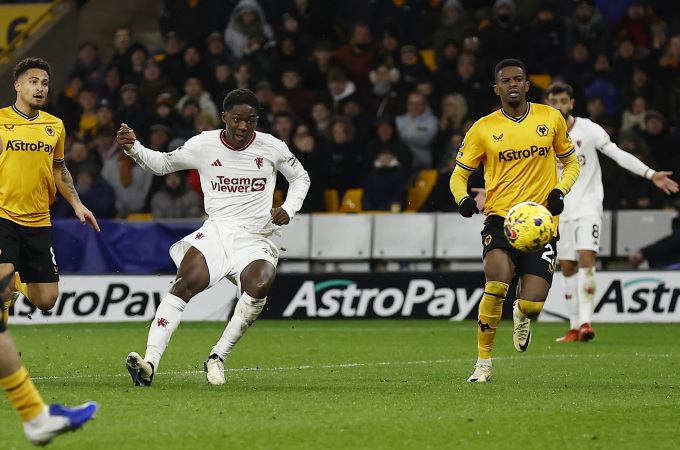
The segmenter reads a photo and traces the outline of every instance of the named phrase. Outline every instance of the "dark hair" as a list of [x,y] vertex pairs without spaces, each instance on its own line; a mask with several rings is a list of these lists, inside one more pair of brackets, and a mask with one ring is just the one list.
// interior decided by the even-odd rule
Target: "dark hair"
[[261,106],[259,101],[257,97],[251,90],[247,89],[235,89],[227,94],[223,102],[223,111],[228,112],[236,105],[246,104],[251,106],[259,113]]
[[498,80],[499,72],[503,69],[507,67],[517,67],[521,68],[525,75],[525,77],[527,73],[524,64],[520,60],[516,59],[504,59],[497,64],[494,71],[494,80],[496,81]]
[[546,96],[553,95],[562,94],[560,93],[565,93],[571,98],[573,98],[573,90],[571,86],[565,83],[559,82],[555,82],[550,85],[546,90]]
[[29,70],[34,68],[41,69],[47,72],[49,77],[51,70],[49,63],[40,58],[30,57],[22,60],[15,66],[14,71],[14,81],[17,81],[19,77],[25,73]]

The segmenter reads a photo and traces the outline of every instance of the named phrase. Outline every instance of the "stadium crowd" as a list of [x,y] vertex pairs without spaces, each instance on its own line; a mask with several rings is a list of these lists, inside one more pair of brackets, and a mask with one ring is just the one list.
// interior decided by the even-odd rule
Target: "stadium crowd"
[[[673,170],[673,179],[680,179],[680,2],[657,0],[598,1],[502,0],[166,0],[159,24],[163,40],[151,48],[135,41],[134,30],[122,25],[112,35],[114,54],[108,62],[100,59],[98,42],[82,42],[68,80],[47,109],[63,120],[67,130],[67,163],[83,203],[99,218],[124,218],[137,213],[152,213],[154,217],[197,217],[203,214],[198,176],[191,172],[157,178],[144,171],[116,145],[115,132],[123,122],[135,129],[141,141],[156,151],[170,152],[201,131],[224,127],[220,119],[224,96],[235,87],[254,90],[262,105],[258,128],[282,139],[310,173],[312,186],[301,212],[326,211],[324,190],[364,189],[364,210],[403,210],[409,187],[421,170],[438,169],[440,179],[421,211],[454,211],[457,207],[447,188],[455,155],[465,133],[475,120],[501,107],[493,91],[492,67],[501,59],[511,57],[525,61],[532,85],[527,99],[543,103],[545,87],[559,79],[574,87],[575,115],[589,118],[604,127],[614,142],[655,169]],[[623,170],[607,158],[602,158],[606,209],[659,209],[678,203],[678,195],[667,197],[650,183]],[[53,218],[69,217],[74,212],[59,198],[52,207]]]

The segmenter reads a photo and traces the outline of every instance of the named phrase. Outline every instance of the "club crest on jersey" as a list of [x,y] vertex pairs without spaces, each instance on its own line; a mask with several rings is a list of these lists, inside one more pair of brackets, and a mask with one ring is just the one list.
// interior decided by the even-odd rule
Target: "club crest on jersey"
[[263,166],[263,159],[262,157],[258,157],[254,159],[254,160],[256,164],[258,169],[261,169]]
[[549,132],[549,128],[545,125],[542,124],[538,126],[536,130],[537,134],[542,137],[546,137],[547,136]]
[[45,128],[45,132],[50,136],[54,136],[55,135],[55,131],[52,126],[47,125]]

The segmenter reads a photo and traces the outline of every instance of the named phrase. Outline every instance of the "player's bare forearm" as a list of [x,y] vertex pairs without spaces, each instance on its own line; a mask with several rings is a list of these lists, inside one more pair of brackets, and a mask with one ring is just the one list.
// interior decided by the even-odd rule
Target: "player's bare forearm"
[[59,191],[66,200],[75,208],[75,204],[80,204],[81,202],[70,173],[64,162],[55,162],[53,165],[53,170],[55,183]]
[[83,205],[75,188],[72,177],[66,166],[63,162],[57,163],[53,163],[53,168],[55,183],[59,191],[62,195],[72,206],[76,215],[81,222],[81,224],[88,224],[99,233],[100,228],[94,215]]

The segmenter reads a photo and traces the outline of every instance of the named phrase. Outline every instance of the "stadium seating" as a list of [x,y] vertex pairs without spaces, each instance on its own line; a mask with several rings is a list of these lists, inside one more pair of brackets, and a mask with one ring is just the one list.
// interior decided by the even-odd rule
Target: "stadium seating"
[[[377,259],[390,259],[409,260],[432,259],[434,254],[435,228],[435,213],[424,213],[422,214],[379,214],[374,216],[373,225],[372,258]],[[413,231],[405,234],[405,229]]]
[[438,175],[438,171],[434,169],[422,170],[419,173],[414,185],[409,188],[405,212],[414,212],[418,211],[427,198],[437,180]]
[[346,213],[356,213],[362,211],[362,205],[363,189],[347,189],[344,194],[342,201],[339,207],[339,212]]
[[324,189],[324,195],[325,207],[327,212],[338,212],[340,204],[338,191],[335,189]]
[[668,235],[671,233],[671,222],[677,215],[676,210],[623,210],[617,212],[616,243],[616,256],[627,256],[633,253],[639,249]]

